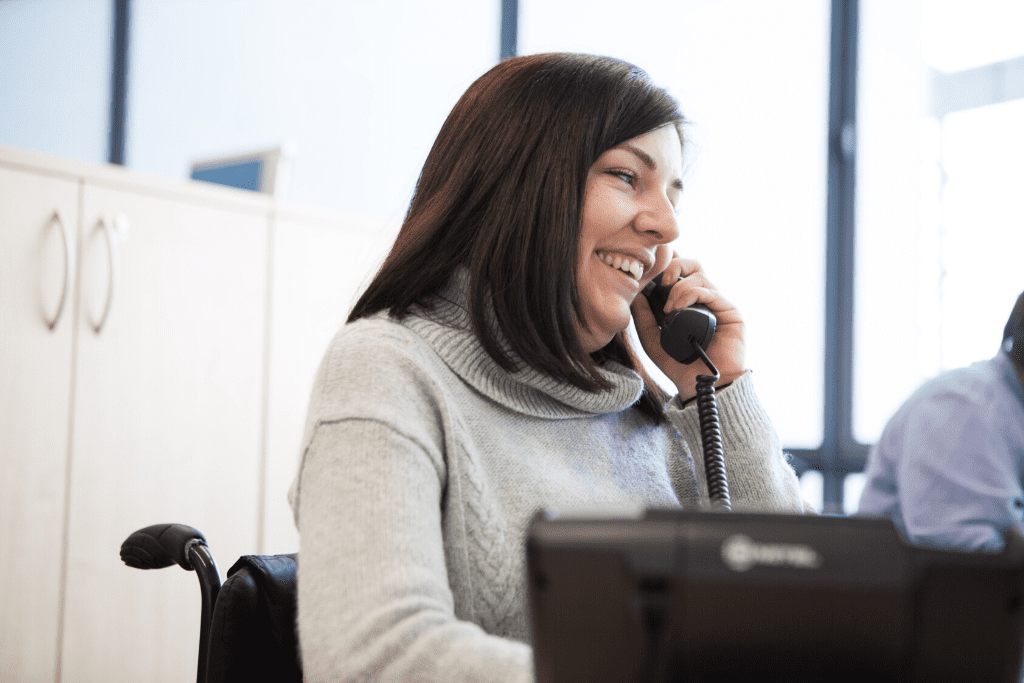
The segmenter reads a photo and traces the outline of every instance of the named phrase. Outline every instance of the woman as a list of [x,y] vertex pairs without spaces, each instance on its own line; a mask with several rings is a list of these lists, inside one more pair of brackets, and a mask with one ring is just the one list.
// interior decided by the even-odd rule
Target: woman
[[[744,369],[743,320],[694,261],[674,255],[668,245],[679,235],[675,207],[682,189],[682,118],[674,101],[634,66],[606,58],[556,53],[505,60],[474,83],[453,109],[428,156],[409,213],[387,259],[328,350],[313,389],[300,469],[289,495],[301,537],[298,623],[308,680],[532,681],[523,544],[527,523],[538,508],[625,505],[701,507],[705,489],[696,407],[681,405],[692,396],[700,364],[681,366],[661,352],[653,317],[639,289],[659,273],[675,282],[666,310],[701,302],[718,315],[718,331],[708,353],[721,373],[719,400],[733,508],[800,511],[799,487]],[[671,401],[645,376],[624,332],[633,313],[644,350],[677,385],[680,396]]]

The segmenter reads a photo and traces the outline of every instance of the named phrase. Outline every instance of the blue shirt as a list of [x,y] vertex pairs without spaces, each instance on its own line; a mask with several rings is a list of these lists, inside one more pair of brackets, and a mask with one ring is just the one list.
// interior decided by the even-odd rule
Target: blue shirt
[[1003,530],[1013,525],[1024,534],[1024,389],[1009,356],[1002,349],[994,358],[940,374],[920,387],[891,418],[877,444],[872,448],[865,471],[867,480],[860,502],[859,515],[890,517],[913,544],[969,550],[999,550],[1003,544]]

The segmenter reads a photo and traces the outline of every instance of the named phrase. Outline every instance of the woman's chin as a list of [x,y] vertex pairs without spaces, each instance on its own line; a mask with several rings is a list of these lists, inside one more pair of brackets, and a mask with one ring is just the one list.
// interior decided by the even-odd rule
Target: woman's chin
[[614,338],[617,333],[624,331],[628,327],[630,320],[629,316],[625,316],[624,320],[615,322],[614,324],[606,324],[601,326],[599,331],[587,330],[581,332],[580,339],[584,348],[588,353],[592,353],[608,345]]

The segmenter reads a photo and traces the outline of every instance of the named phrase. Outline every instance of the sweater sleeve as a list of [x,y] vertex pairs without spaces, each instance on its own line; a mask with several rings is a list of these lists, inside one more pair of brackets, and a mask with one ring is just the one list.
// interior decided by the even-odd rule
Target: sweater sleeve
[[308,681],[528,682],[533,680],[531,647],[487,634],[475,624],[457,619],[446,567],[440,511],[446,485],[443,405],[429,378],[392,345],[397,341],[377,338],[369,350],[350,343],[327,354],[311,402],[311,416],[299,473],[290,495],[300,532],[300,557],[298,573],[298,626],[304,671]]
[[[812,512],[813,508],[803,501],[798,479],[782,448],[770,419],[756,395],[749,371],[716,395],[717,405],[720,418],[726,471],[733,510],[752,512]],[[698,489],[703,500],[707,501],[707,486],[698,412],[695,402],[679,409],[677,399],[673,399],[667,411],[668,417],[678,430],[693,456]]]

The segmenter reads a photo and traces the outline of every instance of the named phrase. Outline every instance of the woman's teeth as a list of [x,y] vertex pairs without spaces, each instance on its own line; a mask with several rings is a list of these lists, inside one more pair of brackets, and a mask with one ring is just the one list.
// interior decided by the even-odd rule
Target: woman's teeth
[[640,280],[643,274],[644,268],[640,262],[621,255],[598,252],[597,253],[601,261],[610,266],[632,275],[635,279]]

